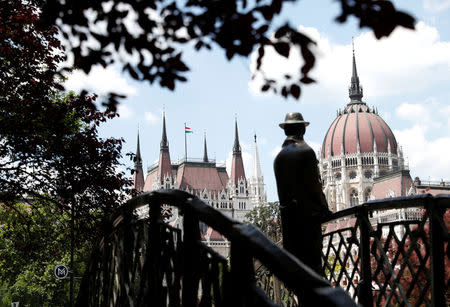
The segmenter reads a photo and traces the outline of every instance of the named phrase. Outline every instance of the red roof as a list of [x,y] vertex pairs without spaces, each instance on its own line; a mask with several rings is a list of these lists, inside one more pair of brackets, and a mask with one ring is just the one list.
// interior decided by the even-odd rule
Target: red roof
[[133,186],[135,190],[139,191],[143,191],[144,185],[144,177],[142,167],[139,168],[134,170],[133,177]]
[[228,181],[229,181],[229,178],[225,168],[218,168],[217,171],[218,169],[218,174],[221,181],[221,183],[224,187],[226,186]]
[[397,150],[397,143],[394,135],[389,127],[379,115],[373,109],[369,109],[363,102],[348,105],[344,112],[340,113],[331,125],[324,139],[321,153],[323,158],[327,158],[329,150],[332,156],[340,156],[342,146],[346,154],[357,153],[357,145],[359,141],[361,153],[374,152],[373,144],[375,140],[378,152],[388,152],[388,143],[390,144],[391,152],[396,154]]
[[178,168],[177,181],[178,188],[194,190],[200,191],[205,189],[217,192],[222,190],[226,188],[226,181],[222,180],[228,178],[225,171],[226,178],[224,175],[222,171],[213,164],[209,163],[197,163],[185,162]]
[[408,170],[404,170],[400,171],[396,171],[388,173],[379,177],[375,178],[374,183],[371,194],[377,199],[381,199],[383,198],[390,197],[389,193],[394,192],[396,197],[401,196],[406,196],[409,190],[413,184],[410,174]]
[[231,170],[231,179],[234,180],[235,184],[237,184],[238,180],[242,178],[244,179],[246,178],[245,175],[242,157],[243,156],[239,153],[240,154],[233,154]]
[[161,150],[160,152],[158,168],[158,176],[160,176],[160,178],[164,178],[164,177],[172,175],[171,169],[171,165],[170,156],[168,149],[166,150]]
[[146,192],[151,191],[152,189],[153,183],[156,177],[157,172],[156,168],[155,170],[148,174],[146,178],[144,187],[143,191]]
[[339,221],[337,222],[328,223],[326,226],[326,228],[324,234],[325,234],[341,229],[349,228],[353,228],[354,227],[356,222],[356,218],[351,218],[351,219]]
[[216,230],[215,231],[212,227],[208,227],[208,228],[204,234],[202,235],[202,239],[208,241],[226,241],[226,238],[222,235]]
[[[348,126],[348,128],[357,126],[357,117],[356,113],[350,113],[346,120],[345,126],[346,125],[344,142],[345,153],[356,153],[357,151],[357,133],[360,131],[357,129],[347,129]],[[358,120],[359,122],[359,117]]]

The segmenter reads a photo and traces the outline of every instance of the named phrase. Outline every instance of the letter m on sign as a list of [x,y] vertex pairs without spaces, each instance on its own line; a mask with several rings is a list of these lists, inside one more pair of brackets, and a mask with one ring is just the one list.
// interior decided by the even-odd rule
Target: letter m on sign
[[57,269],[58,272],[56,273],[60,276],[65,276],[66,274],[66,268],[62,267],[61,269],[61,267]]

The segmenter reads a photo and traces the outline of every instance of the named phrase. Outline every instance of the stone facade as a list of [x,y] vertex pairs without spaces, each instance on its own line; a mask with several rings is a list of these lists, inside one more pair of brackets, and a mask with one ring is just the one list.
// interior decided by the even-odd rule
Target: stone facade
[[[142,162],[140,151],[139,138],[138,139],[134,173],[133,175],[134,187],[138,192],[146,192],[161,189],[179,189],[195,195],[205,202],[231,218],[243,222],[247,213],[257,206],[267,204],[267,199],[264,186],[264,179],[262,175],[255,135],[254,152],[254,166],[253,175],[248,179],[245,174],[238,132],[237,120],[235,124],[235,135],[231,171],[231,177],[227,172],[224,164],[217,164],[215,160],[209,159],[207,154],[206,137],[204,143],[204,154],[203,159],[185,159],[178,161],[170,161],[169,145],[167,136],[165,115],[163,115],[163,129],[158,162],[148,168],[145,182],[143,177]],[[209,227],[202,229],[203,240],[208,245],[224,256],[228,256],[229,242]],[[182,219],[178,214],[177,210],[173,210],[173,216],[170,224],[181,228]]]

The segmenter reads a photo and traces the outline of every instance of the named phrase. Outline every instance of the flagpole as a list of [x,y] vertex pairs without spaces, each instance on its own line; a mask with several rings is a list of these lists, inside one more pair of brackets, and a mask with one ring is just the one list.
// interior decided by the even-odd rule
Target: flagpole
[[185,131],[184,129],[185,135],[185,162],[187,162],[187,142],[186,133],[187,135],[186,130],[186,123],[184,123]]

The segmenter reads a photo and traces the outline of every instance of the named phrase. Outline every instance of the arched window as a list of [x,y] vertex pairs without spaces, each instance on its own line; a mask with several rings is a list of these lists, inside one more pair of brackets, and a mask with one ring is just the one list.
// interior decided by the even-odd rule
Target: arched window
[[338,181],[342,180],[341,179],[341,173],[336,173],[335,175],[335,179]]
[[370,200],[371,194],[371,189],[369,188],[365,191],[364,196],[364,201],[366,202]]
[[353,207],[359,204],[358,195],[358,193],[356,189],[352,189],[350,195],[350,206]]

